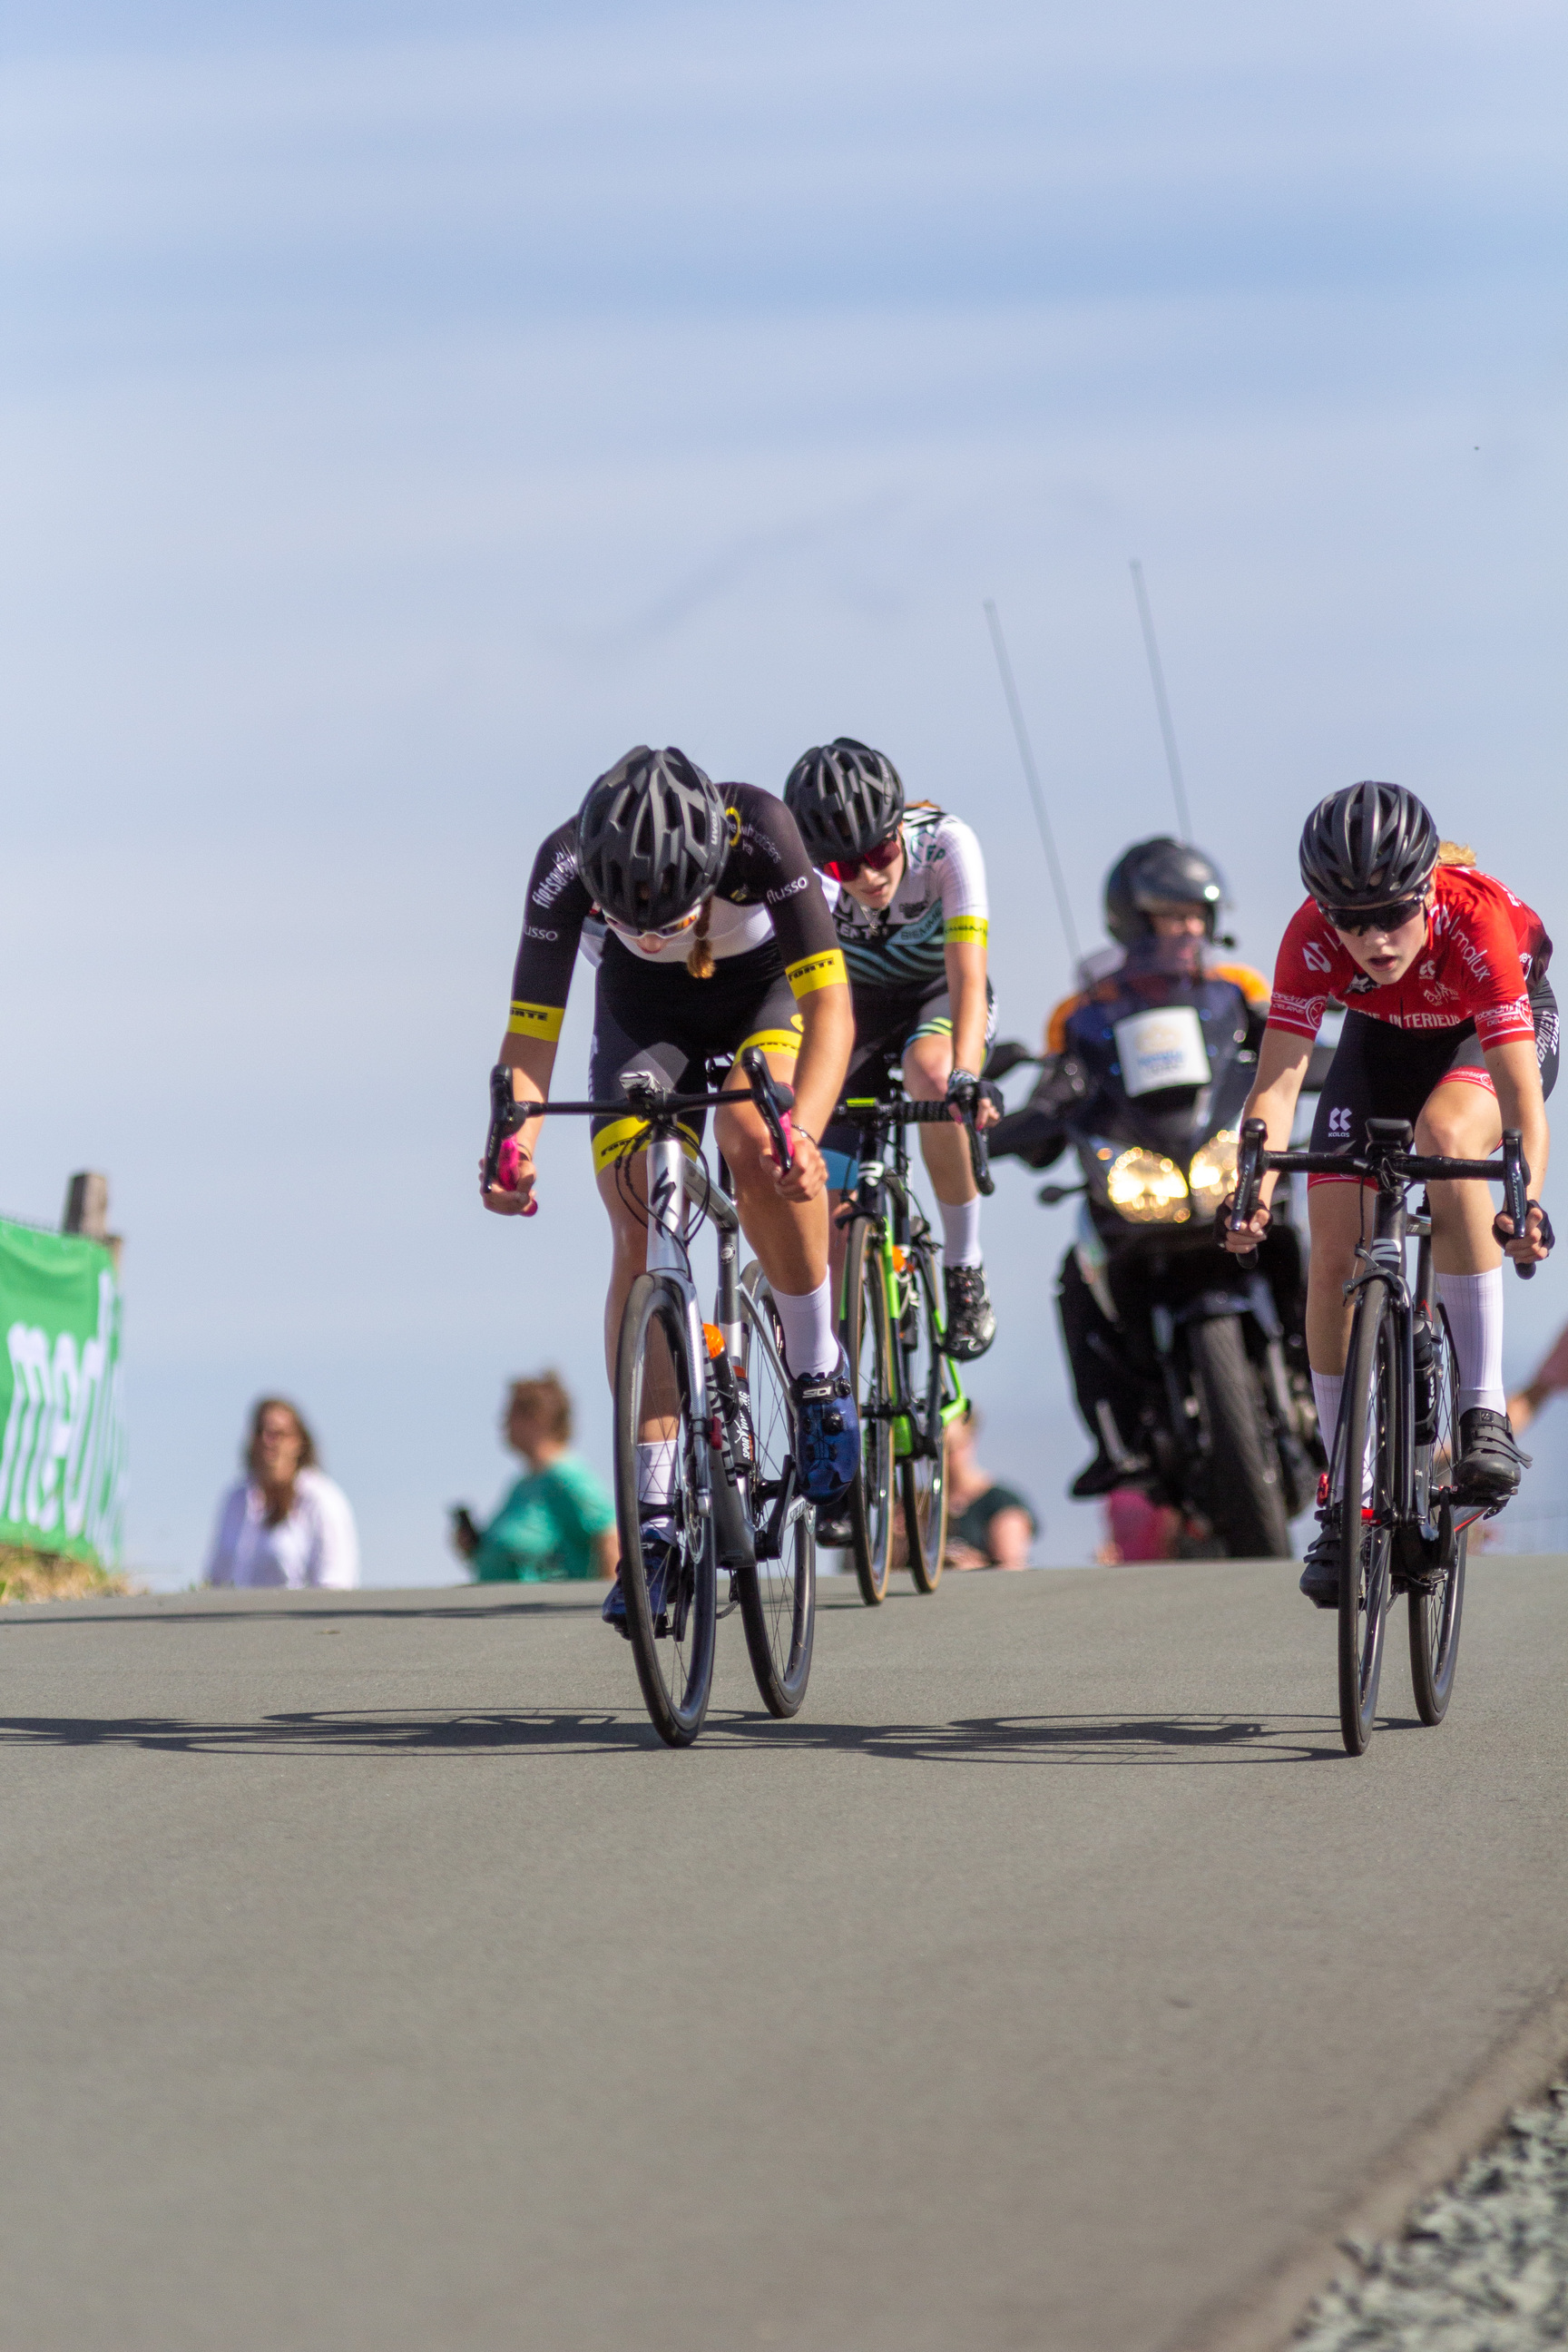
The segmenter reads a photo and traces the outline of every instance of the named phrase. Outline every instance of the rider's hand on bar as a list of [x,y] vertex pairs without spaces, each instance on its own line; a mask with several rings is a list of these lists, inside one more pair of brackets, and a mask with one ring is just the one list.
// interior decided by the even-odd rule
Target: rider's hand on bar
[[[531,1147],[519,1136],[503,1143],[496,1181],[481,1192],[483,1206],[492,1213],[508,1216],[530,1216],[537,1213],[538,1203],[534,1197],[536,1177]],[[481,1160],[479,1170],[482,1186],[485,1164]]]
[[1549,1223],[1540,1204],[1531,1201],[1528,1206],[1525,1222],[1526,1233],[1522,1239],[1515,1234],[1512,1220],[1506,1210],[1500,1211],[1494,1220],[1493,1232],[1508,1256],[1521,1264],[1538,1264],[1545,1261],[1550,1253],[1552,1237]]
[[1230,1229],[1229,1219],[1235,1205],[1235,1197],[1233,1193],[1226,1199],[1217,1215],[1218,1236],[1224,1247],[1232,1254],[1242,1255],[1256,1250],[1269,1230],[1271,1213],[1267,1203],[1259,1202],[1249,1219],[1238,1229]]
[[798,1203],[816,1199],[827,1184],[827,1166],[815,1139],[792,1118],[789,1127],[794,1157],[788,1170],[781,1172],[771,1145],[765,1146],[766,1163],[781,1198]]

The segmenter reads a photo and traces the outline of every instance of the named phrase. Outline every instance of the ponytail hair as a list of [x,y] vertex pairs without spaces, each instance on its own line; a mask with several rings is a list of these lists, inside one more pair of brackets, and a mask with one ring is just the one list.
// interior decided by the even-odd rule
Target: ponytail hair
[[693,943],[688,954],[686,968],[689,975],[698,980],[707,980],[712,976],[715,967],[715,960],[708,940],[712,907],[712,897],[710,893],[704,900],[693,936]]

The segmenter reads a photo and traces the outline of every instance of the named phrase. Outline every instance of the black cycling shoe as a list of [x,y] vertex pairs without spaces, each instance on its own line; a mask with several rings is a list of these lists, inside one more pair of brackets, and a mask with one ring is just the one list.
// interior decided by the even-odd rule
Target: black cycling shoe
[[1474,1407],[1460,1414],[1460,1450],[1454,1472],[1454,1483],[1460,1496],[1472,1502],[1505,1503],[1517,1493],[1523,1469],[1531,1465],[1531,1458],[1520,1452],[1507,1415],[1488,1408]]
[[1307,1550],[1299,1590],[1321,1610],[1339,1608],[1342,1543],[1342,1520],[1339,1506],[1325,1506],[1320,1508],[1318,1532]]
[[[650,1608],[657,1630],[664,1604],[664,1582],[675,1549],[670,1540],[654,1530],[645,1527],[641,1538],[643,1558],[648,1589]],[[631,1640],[624,1586],[618,1573],[600,1611],[603,1621],[612,1625],[627,1641]]]
[[988,1297],[983,1266],[954,1265],[944,1269],[946,1329],[943,1350],[956,1360],[972,1360],[984,1355],[994,1341],[996,1319]]
[[1068,1491],[1071,1498],[1090,1499],[1106,1496],[1118,1488],[1132,1484],[1152,1467],[1148,1458],[1142,1455],[1126,1455],[1119,1465],[1101,1449],[1073,1480]]
[[816,1543],[825,1548],[842,1550],[851,1549],[854,1541],[854,1532],[849,1514],[840,1506],[819,1505],[816,1509],[815,1525]]

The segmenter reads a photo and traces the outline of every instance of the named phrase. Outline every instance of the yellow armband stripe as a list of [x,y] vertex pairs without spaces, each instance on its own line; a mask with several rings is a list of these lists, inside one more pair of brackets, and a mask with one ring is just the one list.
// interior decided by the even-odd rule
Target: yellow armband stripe
[[943,932],[944,941],[948,943],[969,940],[977,940],[984,944],[988,939],[988,919],[974,915],[962,915],[946,919]]
[[756,1047],[765,1054],[798,1055],[803,1042],[803,1025],[799,1016],[795,1016],[790,1029],[765,1029],[753,1033],[744,1039],[739,1051],[742,1053],[749,1047]]
[[[592,1136],[595,1173],[598,1174],[618,1159],[646,1149],[648,1129],[647,1121],[634,1116],[614,1121]],[[698,1138],[692,1129],[681,1123],[680,1130],[683,1148],[689,1159],[696,1160],[699,1151]]]
[[786,975],[795,996],[798,1000],[818,989],[834,984],[847,985],[847,973],[843,952],[837,948],[799,960],[786,968]]
[[525,1035],[553,1043],[559,1041],[563,1019],[564,1008],[512,1001],[508,1028],[509,1034]]

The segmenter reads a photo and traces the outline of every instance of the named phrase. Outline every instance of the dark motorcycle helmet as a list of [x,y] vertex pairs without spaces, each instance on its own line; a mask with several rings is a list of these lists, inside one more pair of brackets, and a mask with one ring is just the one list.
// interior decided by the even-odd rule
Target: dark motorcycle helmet
[[731,843],[725,803],[716,784],[679,749],[636,746],[594,782],[584,800],[576,821],[578,872],[604,914],[638,931],[655,931],[681,920],[717,883]]
[[813,864],[820,868],[841,859],[860,857],[890,836],[901,819],[905,805],[904,789],[897,771],[885,755],[855,739],[838,738],[826,745],[812,747],[794,764],[783,793]]
[[1302,881],[1312,898],[1324,908],[1373,908],[1416,897],[1426,888],[1437,862],[1440,835],[1426,805],[1407,789],[1384,782],[1363,781],[1324,798],[1309,817],[1300,841],[1300,866]]
[[1207,939],[1213,941],[1218,915],[1225,899],[1225,885],[1215,864],[1200,850],[1166,835],[1132,845],[1111,868],[1106,879],[1104,898],[1106,928],[1112,938],[1129,950],[1153,937],[1151,917],[1154,908],[1173,905],[1195,905],[1204,909]]

